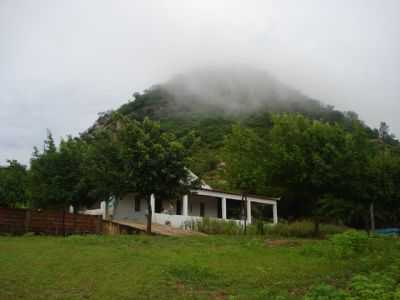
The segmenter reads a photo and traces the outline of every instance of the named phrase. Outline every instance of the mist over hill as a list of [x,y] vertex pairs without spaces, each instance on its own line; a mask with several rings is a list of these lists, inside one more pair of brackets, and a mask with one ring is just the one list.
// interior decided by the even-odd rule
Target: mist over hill
[[195,70],[184,74],[178,75],[162,86],[173,96],[177,103],[188,106],[193,106],[197,108],[203,106],[209,110],[215,109],[229,113],[243,113],[254,112],[263,107],[273,107],[280,103],[283,105],[290,103],[300,103],[306,101],[305,97],[295,90],[283,84],[264,71],[244,66],[227,66],[223,67],[205,68]]
[[206,117],[214,116],[227,117],[233,117],[246,116],[268,112],[299,112],[314,118],[327,120],[351,118],[358,117],[353,113],[342,113],[327,105],[304,95],[295,89],[284,84],[265,71],[245,66],[219,66],[215,67],[201,68],[177,75],[166,82],[152,87],[142,93],[135,93],[132,100],[120,107],[119,111],[134,118],[141,119],[146,116],[160,120],[174,118],[187,118],[202,115]]

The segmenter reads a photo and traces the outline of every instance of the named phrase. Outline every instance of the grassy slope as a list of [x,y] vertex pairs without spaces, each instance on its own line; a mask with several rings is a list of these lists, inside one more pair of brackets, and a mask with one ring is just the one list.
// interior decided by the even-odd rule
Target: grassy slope
[[[285,295],[292,299],[300,299],[310,286],[324,282],[341,284],[351,275],[352,271],[359,271],[361,264],[353,260],[334,260],[318,255],[304,255],[303,246],[289,247],[267,247],[262,239],[247,237],[223,237],[171,238],[139,236],[99,237],[84,237],[74,236],[69,238],[51,237],[0,237],[0,299],[228,299],[228,295],[241,296],[234,299],[266,299],[268,293]],[[312,241],[322,245],[322,241]]]

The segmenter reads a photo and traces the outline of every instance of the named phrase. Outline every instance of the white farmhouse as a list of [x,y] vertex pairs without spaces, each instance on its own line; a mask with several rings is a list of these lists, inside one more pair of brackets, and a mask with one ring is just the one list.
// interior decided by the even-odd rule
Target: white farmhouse
[[[278,223],[277,203],[280,198],[273,198],[251,195],[247,195],[247,200],[243,200],[242,195],[223,191],[215,190],[203,182],[200,188],[190,190],[190,192],[176,199],[162,199],[151,195],[152,221],[154,223],[164,225],[169,225],[176,228],[184,228],[192,222],[198,221],[205,217],[213,219],[232,220],[242,224],[244,218],[249,225],[252,221],[252,207],[257,204],[262,204],[271,206],[272,210],[272,219],[274,224]],[[133,221],[142,223],[146,222],[146,217],[148,209],[147,200],[138,197],[133,193],[129,193],[114,203],[110,211],[112,215],[112,219],[116,221]],[[82,213],[95,214],[102,214],[105,218],[105,203],[101,202],[100,208],[92,210],[86,210]],[[245,217],[241,216],[244,206]],[[197,178],[192,172],[191,177]]]

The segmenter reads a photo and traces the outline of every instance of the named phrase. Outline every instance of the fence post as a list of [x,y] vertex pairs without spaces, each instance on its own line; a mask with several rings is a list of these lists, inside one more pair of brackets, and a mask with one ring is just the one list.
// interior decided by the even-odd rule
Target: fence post
[[25,220],[24,227],[25,233],[29,232],[31,225],[30,227],[31,223],[31,211],[32,210],[28,209],[25,212]]

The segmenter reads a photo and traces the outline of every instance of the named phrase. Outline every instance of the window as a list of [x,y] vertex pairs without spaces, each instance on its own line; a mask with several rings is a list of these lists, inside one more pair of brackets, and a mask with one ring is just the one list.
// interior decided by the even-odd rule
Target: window
[[141,199],[139,198],[135,198],[135,211],[137,212],[141,210]]
[[202,201],[200,204],[200,216],[203,217],[204,217],[205,213],[205,205]]

